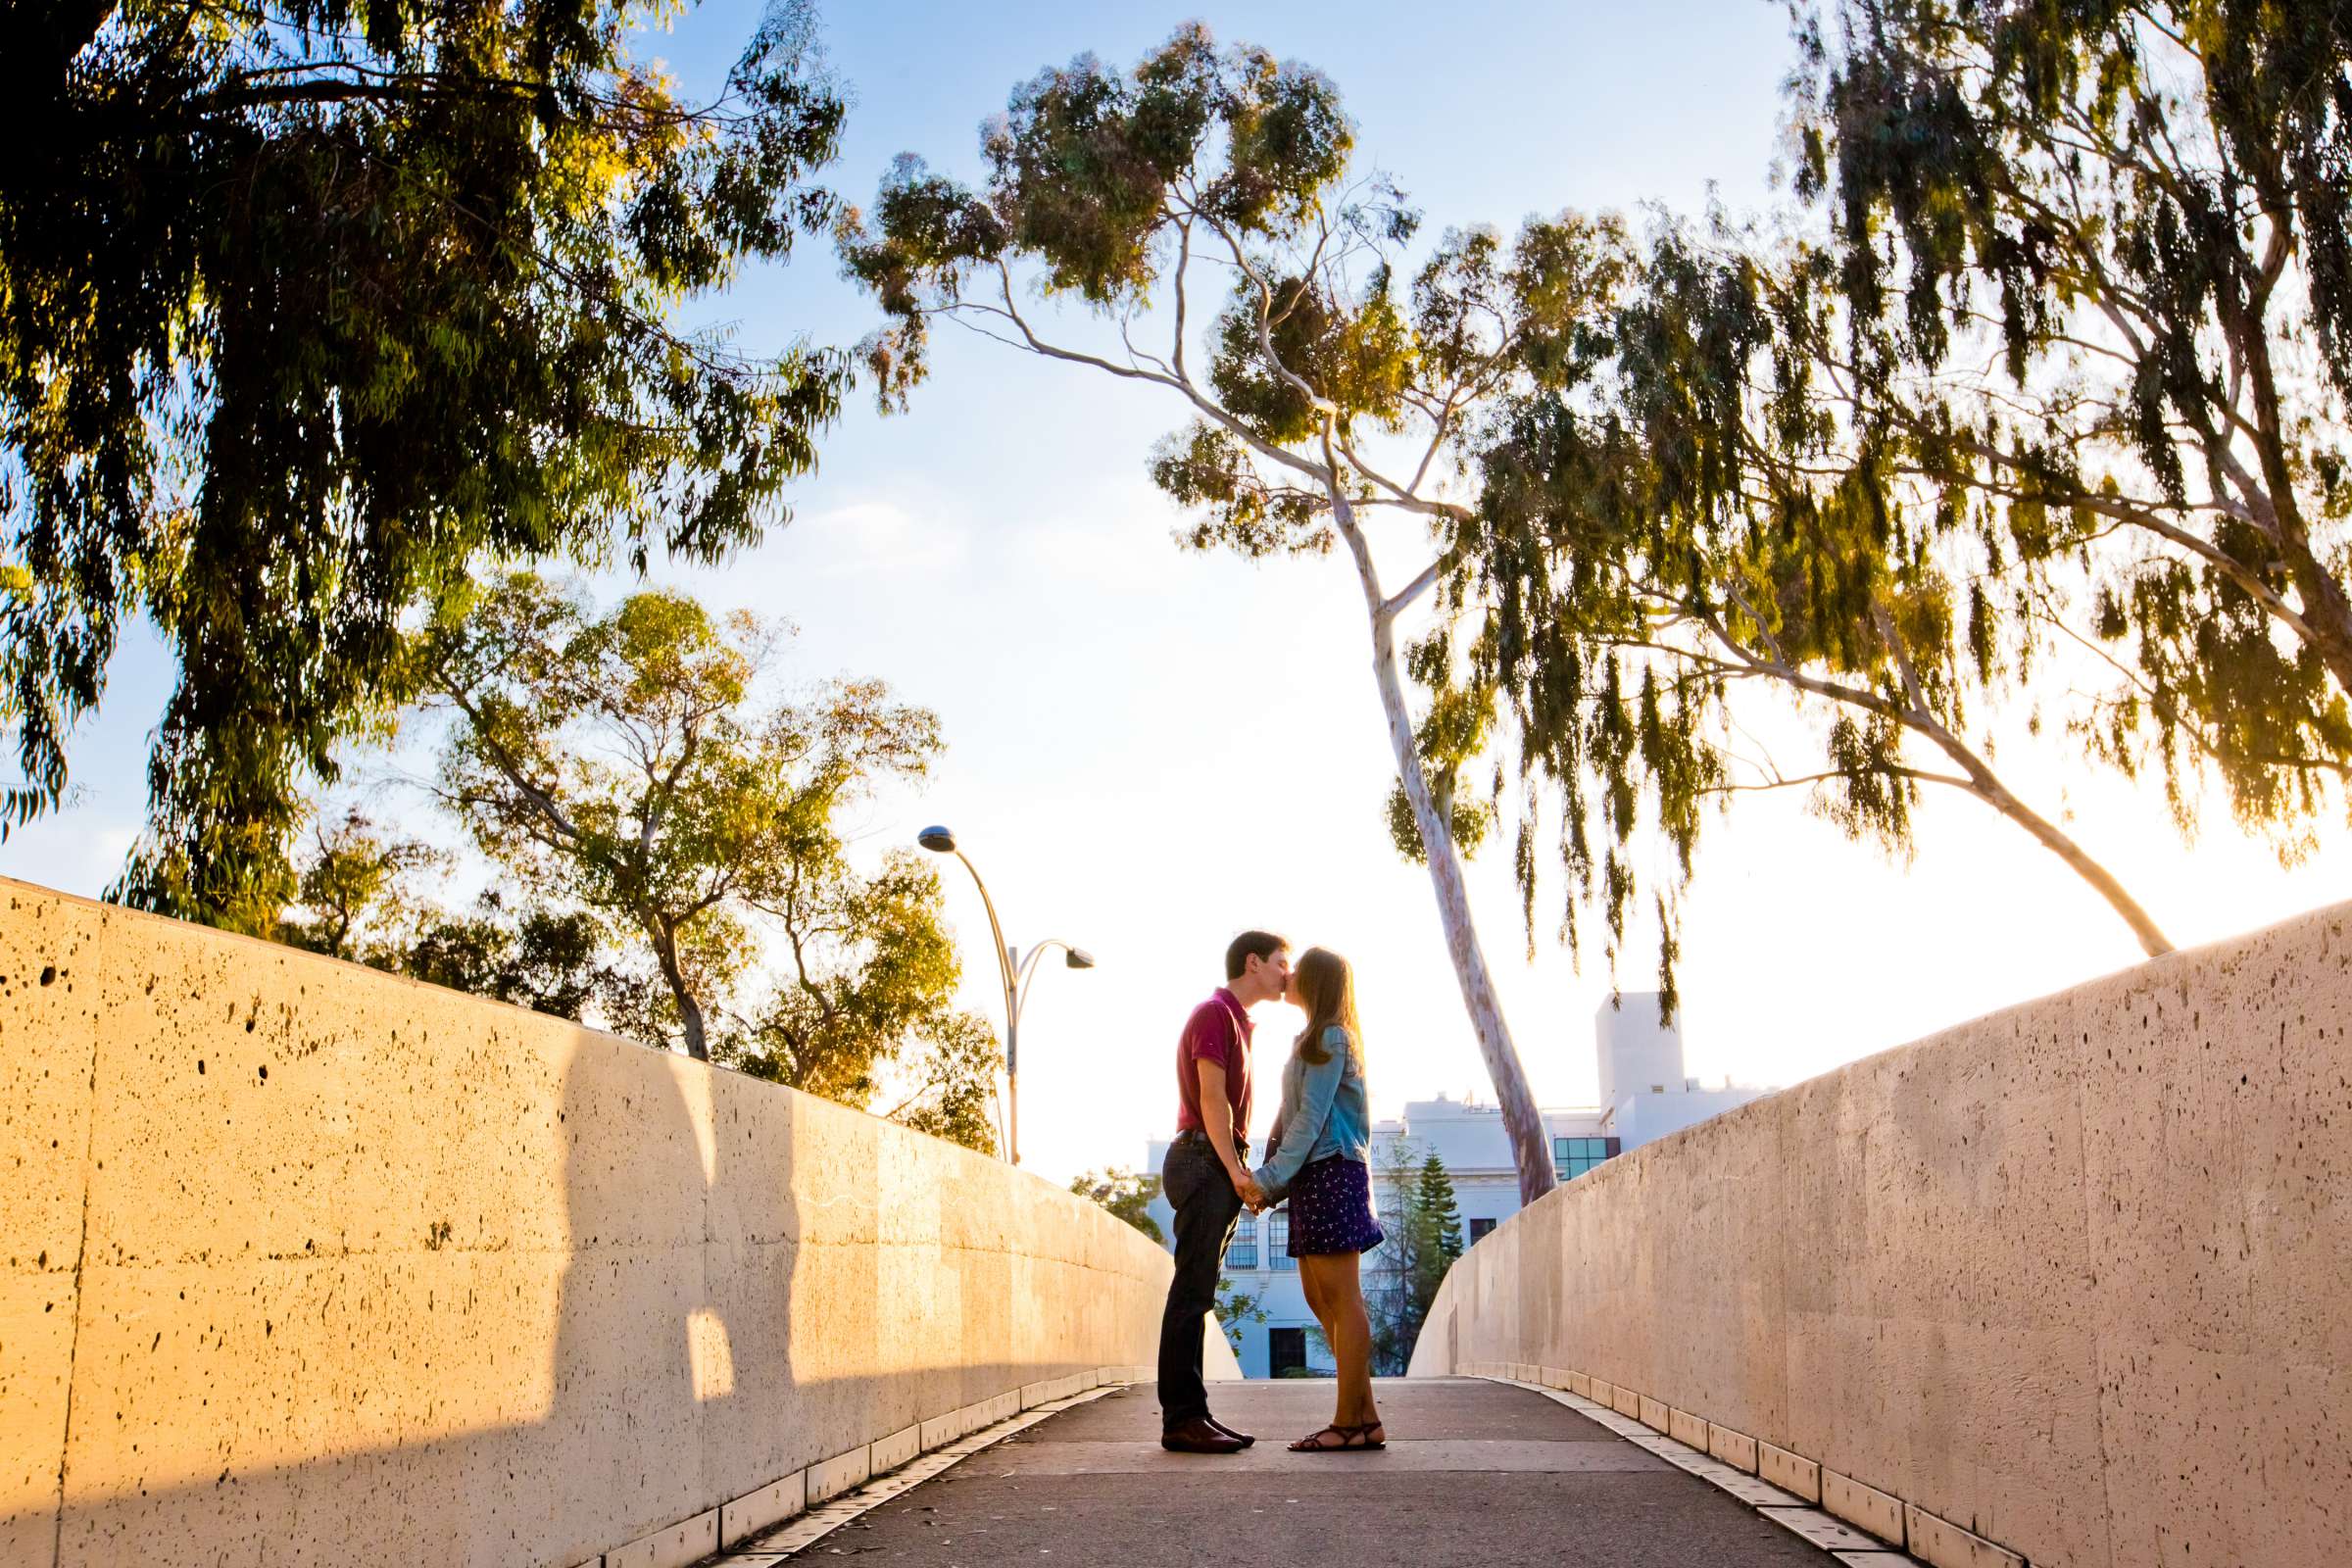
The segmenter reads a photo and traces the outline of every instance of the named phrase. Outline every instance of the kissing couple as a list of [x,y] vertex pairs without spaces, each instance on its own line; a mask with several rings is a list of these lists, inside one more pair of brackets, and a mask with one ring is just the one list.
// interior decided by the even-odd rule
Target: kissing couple
[[[1243,1208],[1261,1212],[1288,1201],[1289,1255],[1297,1259],[1305,1297],[1338,1362],[1337,1408],[1330,1424],[1288,1445],[1302,1453],[1385,1448],[1385,1432],[1374,1404],[1370,1369],[1370,1329],[1359,1278],[1359,1257],[1385,1240],[1369,1200],[1370,1117],[1352,975],[1347,960],[1323,948],[1308,949],[1293,965],[1285,939],[1259,930],[1234,938],[1225,955],[1226,983],[1192,1011],[1177,1050],[1179,1128],[1162,1164],[1163,1195],[1174,1211],[1174,1273],[1163,1317],[1157,1370],[1164,1448],[1185,1453],[1231,1454],[1256,1441],[1214,1420],[1203,1381],[1204,1315],[1212,1311],[1220,1268]],[[1287,1000],[1308,1018],[1283,1065],[1281,1100],[1264,1165],[1250,1169],[1251,1008]]]

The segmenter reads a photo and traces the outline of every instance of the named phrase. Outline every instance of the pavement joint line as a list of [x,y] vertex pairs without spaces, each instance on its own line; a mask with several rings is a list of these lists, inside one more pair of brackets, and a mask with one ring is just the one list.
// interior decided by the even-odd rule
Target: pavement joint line
[[904,1465],[715,1555],[703,1559],[700,1568],[761,1568],[786,1561],[857,1518],[999,1443],[1060,1412],[1133,1386],[1128,1384],[1108,1383],[1067,1397],[1039,1404],[955,1442],[916,1456]]
[[1637,1421],[1569,1392],[1506,1377],[1487,1376],[1484,1381],[1534,1392],[1570,1408],[1734,1497],[1767,1519],[1794,1533],[1853,1568],[1925,1568],[1917,1559],[1862,1532],[1856,1531],[1800,1498]]

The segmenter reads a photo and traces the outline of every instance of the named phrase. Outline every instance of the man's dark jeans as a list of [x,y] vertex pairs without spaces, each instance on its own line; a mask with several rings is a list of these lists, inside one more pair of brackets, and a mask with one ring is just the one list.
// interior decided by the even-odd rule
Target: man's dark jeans
[[1163,1162],[1163,1194],[1174,1211],[1174,1272],[1163,1316],[1157,1369],[1158,1396],[1165,1431],[1210,1413],[1203,1380],[1204,1315],[1212,1310],[1224,1255],[1244,1204],[1204,1135],[1180,1135],[1171,1145]]

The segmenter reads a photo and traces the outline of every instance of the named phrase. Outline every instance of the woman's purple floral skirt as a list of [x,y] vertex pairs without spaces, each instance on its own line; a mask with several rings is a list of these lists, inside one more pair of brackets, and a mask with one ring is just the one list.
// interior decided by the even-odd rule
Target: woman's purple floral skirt
[[1307,1164],[1293,1182],[1287,1200],[1290,1218],[1288,1255],[1293,1256],[1366,1252],[1381,1245],[1386,1236],[1373,1214],[1368,1169],[1365,1163],[1336,1154]]

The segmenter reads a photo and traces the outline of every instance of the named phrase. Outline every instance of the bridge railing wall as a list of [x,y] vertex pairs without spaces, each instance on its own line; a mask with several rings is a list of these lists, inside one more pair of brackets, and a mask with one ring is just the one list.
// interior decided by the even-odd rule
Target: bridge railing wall
[[2166,957],[1873,1056],[1614,1159],[1533,1204],[1471,1249],[1446,1279],[1412,1361],[1414,1374],[1480,1373],[1567,1388],[1789,1486],[1934,1563],[2105,1568],[2243,1563],[2297,1568],[2352,1562],[2352,905],[2334,906],[2239,940]]
[[1148,1378],[1170,1263],[1160,1249],[1097,1206],[1006,1165],[833,1103],[558,1020],[278,947],[0,880],[0,1565],[429,1562],[494,1568],[677,1563],[1018,1410],[1107,1382]]

